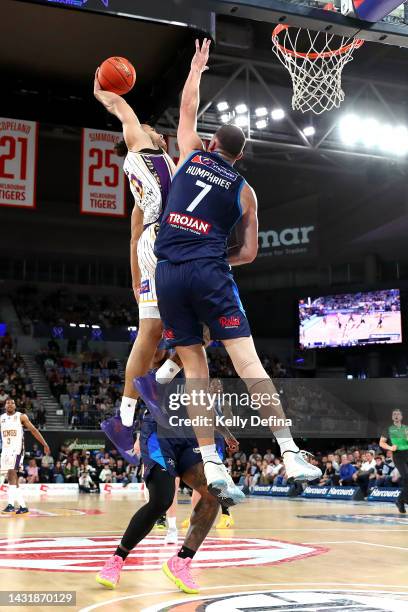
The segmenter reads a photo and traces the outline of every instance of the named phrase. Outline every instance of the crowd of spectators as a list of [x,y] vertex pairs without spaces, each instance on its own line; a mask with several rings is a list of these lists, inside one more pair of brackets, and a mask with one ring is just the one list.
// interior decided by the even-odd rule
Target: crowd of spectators
[[42,403],[38,398],[32,380],[28,374],[26,366],[21,355],[17,350],[10,335],[7,332],[0,340],[0,411],[3,406],[6,399],[10,398],[14,400],[18,411],[26,413],[30,420],[39,428],[44,428],[46,425],[46,415],[44,407]]
[[[398,487],[400,483],[400,475],[394,464],[391,451],[383,452],[376,442],[372,442],[368,449],[348,448],[342,448],[333,453],[318,453],[310,458],[310,462],[320,468],[322,472],[322,478],[309,484],[313,485],[330,486],[352,486],[359,487],[366,498],[370,488],[374,486],[379,487]],[[253,448],[249,457],[242,449],[234,453],[229,453],[225,462],[235,483],[243,485],[245,490],[249,492],[257,485],[272,485],[279,486],[287,484],[287,477],[282,458],[269,449],[262,455],[257,448]]]
[[71,323],[97,324],[104,328],[108,328],[134,325],[138,320],[138,312],[136,303],[129,298],[129,303],[119,303],[106,296],[100,297],[91,297],[87,294],[77,294],[65,288],[45,294],[39,292],[37,288],[24,286],[19,289],[13,298],[13,302],[25,332],[29,334],[32,324],[41,323],[51,326],[69,325]]
[[107,452],[103,446],[97,450],[75,450],[76,441],[70,446],[62,446],[54,458],[51,454],[45,454],[38,445],[34,444],[32,450],[26,453],[23,466],[19,474],[19,483],[78,483],[80,491],[87,493],[98,492],[100,483],[121,483],[124,487],[131,482],[141,482],[141,468],[126,464],[115,449]]
[[118,362],[105,354],[90,351],[77,357],[68,356],[61,353],[57,342],[50,341],[47,348],[42,349],[36,358],[44,371],[50,387],[51,392],[63,408],[66,424],[73,429],[90,429],[99,428],[100,422],[113,412],[120,404],[123,383],[119,370]]
[[[129,483],[142,482],[142,467],[130,465],[122,459],[116,449],[108,451],[103,447],[96,450],[76,450],[77,440],[69,446],[62,446],[56,455],[45,454],[37,444],[33,445],[32,450],[26,453],[23,467],[19,475],[19,483],[78,483],[81,492],[97,493],[101,483],[119,483],[126,487]],[[366,498],[370,487],[399,487],[400,477],[392,459],[390,450],[383,454],[373,447],[367,450],[344,448],[332,453],[323,454],[317,453],[310,461],[320,467],[323,473],[322,479],[310,484],[360,487]],[[225,463],[235,483],[242,485],[245,492],[250,493],[256,485],[284,486],[288,483],[282,457],[269,448],[262,453],[255,446],[250,453],[240,450],[228,453]]]

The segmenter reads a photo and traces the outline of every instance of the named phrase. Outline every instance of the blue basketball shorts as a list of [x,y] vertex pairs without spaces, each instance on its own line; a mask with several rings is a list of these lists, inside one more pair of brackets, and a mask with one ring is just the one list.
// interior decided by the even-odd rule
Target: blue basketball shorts
[[[140,441],[141,454],[144,468],[144,479],[147,483],[151,472],[155,465],[159,465],[171,475],[175,477],[179,476],[182,477],[191,467],[203,461],[196,438],[184,438],[164,437],[164,435],[158,433],[158,428],[157,424],[150,415],[143,417],[141,426]],[[223,455],[225,447],[225,443],[221,436],[216,435],[216,445],[221,461],[223,460]],[[160,432],[165,432],[162,428]]]
[[175,264],[168,261],[159,261],[156,270],[156,286],[160,313],[164,328],[163,335],[169,347],[188,346],[203,343],[203,323],[208,326],[212,340],[222,340],[251,336],[251,330],[239,296],[239,292],[228,264],[221,259],[207,258]]

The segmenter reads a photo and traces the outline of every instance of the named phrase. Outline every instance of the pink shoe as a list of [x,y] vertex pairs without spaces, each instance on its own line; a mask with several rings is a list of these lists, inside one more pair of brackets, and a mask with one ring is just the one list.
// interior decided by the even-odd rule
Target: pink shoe
[[124,559],[117,555],[113,555],[113,556],[107,559],[104,566],[96,576],[96,581],[100,584],[110,589],[115,589],[120,579],[120,573],[124,563]]
[[176,584],[179,589],[189,594],[195,594],[199,593],[199,586],[195,583],[191,573],[191,566],[192,558],[181,558],[175,555],[162,565],[162,569],[166,576]]

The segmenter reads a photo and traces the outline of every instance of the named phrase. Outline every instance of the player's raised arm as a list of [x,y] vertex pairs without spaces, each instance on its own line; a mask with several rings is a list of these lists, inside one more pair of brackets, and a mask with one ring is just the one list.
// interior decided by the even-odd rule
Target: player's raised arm
[[202,73],[208,69],[207,65],[211,40],[205,39],[201,45],[196,39],[196,50],[191,63],[191,68],[183,89],[180,107],[180,116],[177,137],[180,154],[179,165],[193,151],[199,149],[203,149],[203,143],[197,132],[197,114],[200,100],[199,91]]
[[44,438],[37,428],[32,424],[27,415],[23,414],[21,416],[21,423],[26,429],[32,433],[32,434],[43,447],[45,454],[50,453],[50,449]]
[[258,250],[258,229],[257,206],[257,199],[254,190],[246,183],[241,191],[240,200],[243,212],[238,227],[238,237],[239,245],[228,252],[228,263],[233,266],[250,263],[256,258]]
[[94,95],[97,100],[102,103],[106,109],[120,120],[122,124],[123,134],[126,145],[129,150],[136,151],[146,147],[147,148],[151,147],[151,139],[144,131],[135,113],[128,103],[119,95],[102,89],[98,80],[99,67],[95,73],[94,84]]

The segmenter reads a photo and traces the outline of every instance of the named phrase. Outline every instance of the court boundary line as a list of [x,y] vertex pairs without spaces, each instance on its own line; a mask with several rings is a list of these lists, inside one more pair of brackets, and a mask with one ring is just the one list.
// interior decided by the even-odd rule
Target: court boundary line
[[[236,532],[240,531],[247,532],[302,532],[344,532],[344,529],[338,528],[326,528],[322,529],[316,528],[241,528],[237,529],[233,528],[231,529],[225,530],[225,538],[228,534],[232,535]],[[24,532],[24,536],[15,537],[9,538],[10,540],[19,539],[26,536],[47,535],[52,538],[55,535],[78,535],[85,536],[82,530],[78,529],[73,531],[42,531]],[[363,533],[390,533],[394,532],[399,533],[407,533],[408,529],[390,529],[382,528],[380,529],[365,529]],[[123,536],[123,531],[117,530],[95,530],[89,531],[87,530],[85,535],[90,536],[94,534],[118,534],[119,537]],[[356,528],[349,530],[349,533],[356,532],[361,533],[361,529]],[[6,533],[3,534],[0,528],[0,538],[1,537],[7,537]],[[219,530],[211,530],[211,533],[215,533],[219,534]],[[180,528],[178,529],[183,533],[187,531]],[[159,533],[153,533],[153,535],[159,535]],[[46,517],[38,517],[41,518],[48,518]],[[407,521],[407,528],[408,526],[408,519]],[[0,523],[0,527],[3,523]]]
[[[333,589],[327,589],[328,585],[344,587],[350,586],[355,587],[360,586],[369,587],[376,586],[382,588],[396,588],[400,589],[402,585],[372,585],[364,583],[317,583],[312,582],[298,583],[290,582],[288,583],[252,583],[240,585],[222,585],[206,587],[203,591],[226,589],[233,589],[239,587],[247,588],[254,587],[281,586],[317,586],[322,585],[327,587],[319,590],[328,591],[335,590],[345,592],[361,592],[361,589],[347,589],[343,588]],[[175,589],[157,592],[152,592],[114,598],[106,601],[93,604],[84,608],[80,608],[78,612],[89,612],[107,605],[118,603],[118,602],[133,599],[139,599],[142,597],[170,594],[180,595],[180,590]],[[405,596],[408,595],[408,591],[381,591],[371,590],[364,591],[368,593],[401,595]],[[187,603],[202,599],[203,595],[202,593],[193,597],[180,599],[180,603]],[[152,605],[160,605],[165,606],[174,602],[166,601]],[[150,606],[144,609],[140,612],[149,612],[149,607],[151,612],[155,609]],[[306,589],[289,589],[294,590],[314,591],[313,587]],[[259,591],[252,591],[255,594]]]

